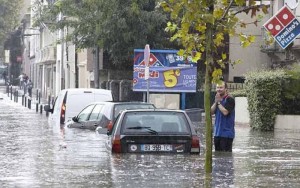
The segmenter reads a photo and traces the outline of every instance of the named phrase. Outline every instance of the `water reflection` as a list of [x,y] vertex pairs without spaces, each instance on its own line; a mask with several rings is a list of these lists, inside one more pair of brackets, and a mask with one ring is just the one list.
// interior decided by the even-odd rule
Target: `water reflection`
[[300,140],[296,135],[300,133],[296,131],[290,131],[276,130],[273,132],[265,132],[250,130],[250,128],[238,127],[239,136],[237,137],[235,145],[235,150],[233,153],[234,157],[235,177],[235,186],[251,187],[255,186],[266,187],[300,187],[300,182],[298,179],[300,171],[300,150],[299,146]]
[[212,177],[213,175],[212,183],[212,187],[233,187],[234,185],[234,161],[233,154],[230,152],[215,152],[214,155],[213,159],[213,164]]
[[112,175],[113,183],[114,187],[203,187],[204,183],[203,178],[203,159],[196,155],[148,155],[138,154],[126,154],[124,155],[112,155],[111,162]]
[[103,187],[152,187],[160,188],[171,187],[223,187],[300,187],[300,144],[299,131],[276,130],[272,132],[251,131],[248,125],[236,125],[236,139],[235,137],[232,153],[220,152],[213,152],[213,172],[210,177],[205,175],[204,168],[205,158],[204,153],[205,128],[199,127],[202,147],[200,155],[161,155],[135,154],[113,155],[107,151],[105,147],[106,135],[99,135],[90,130],[70,129],[63,127],[54,127],[47,124],[47,119],[44,115],[36,114],[34,110],[27,109],[9,100],[0,100],[0,141],[1,145],[0,156],[1,165],[0,172],[0,187],[8,188],[13,187]]

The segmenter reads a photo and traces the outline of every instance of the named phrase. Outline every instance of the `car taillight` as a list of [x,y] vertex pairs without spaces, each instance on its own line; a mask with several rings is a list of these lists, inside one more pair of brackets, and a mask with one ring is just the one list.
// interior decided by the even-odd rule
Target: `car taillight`
[[191,153],[199,153],[200,151],[200,144],[199,137],[197,136],[192,136],[191,151]]
[[121,139],[119,135],[115,135],[113,138],[112,145],[112,152],[115,153],[121,153]]
[[61,107],[60,121],[60,122],[62,125],[65,121],[65,113],[66,107],[64,103],[63,103]]

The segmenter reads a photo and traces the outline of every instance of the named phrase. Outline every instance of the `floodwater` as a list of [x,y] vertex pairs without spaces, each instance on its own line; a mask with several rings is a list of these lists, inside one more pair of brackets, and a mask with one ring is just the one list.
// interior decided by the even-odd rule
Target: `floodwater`
[[[0,102],[0,159],[1,163],[0,174],[0,187],[10,188],[61,187],[134,187],[154,187],[158,188],[173,187],[187,188],[195,187],[300,187],[300,144],[299,131],[285,131],[263,132],[251,131],[248,125],[237,125],[233,149],[232,153],[221,152],[217,153],[213,152],[213,171],[211,179],[205,176],[204,167],[205,158],[203,150],[205,145],[202,141],[201,155],[163,155],[133,154],[113,155],[106,151],[105,147],[106,135],[99,135],[92,131],[54,127],[48,125],[45,114],[40,114],[26,108],[5,97]],[[200,125],[200,136],[203,141],[205,135],[203,125]]]

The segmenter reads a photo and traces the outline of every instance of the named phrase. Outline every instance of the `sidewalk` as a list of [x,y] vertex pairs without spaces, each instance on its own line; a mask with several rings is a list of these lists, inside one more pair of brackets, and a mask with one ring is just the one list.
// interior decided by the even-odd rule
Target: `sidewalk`
[[0,98],[2,97],[15,102],[25,107],[36,111],[42,114],[46,114],[46,113],[43,108],[45,104],[48,104],[48,102],[45,98],[39,97],[36,89],[33,89],[32,96],[31,98],[28,94],[27,92],[24,96],[24,90],[20,89],[19,90],[19,86],[9,86],[9,93],[7,93],[7,86],[4,86],[6,85],[0,83],[1,91],[2,95],[1,93]]

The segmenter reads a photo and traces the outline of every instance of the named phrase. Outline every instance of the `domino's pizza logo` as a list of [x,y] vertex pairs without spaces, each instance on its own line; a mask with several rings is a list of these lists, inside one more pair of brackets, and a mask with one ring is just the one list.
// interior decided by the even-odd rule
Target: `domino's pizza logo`
[[270,19],[269,20],[268,22],[264,24],[264,27],[274,36],[275,36],[281,31],[290,23],[295,19],[295,17],[293,13],[291,11],[287,6],[284,6],[279,12]]

